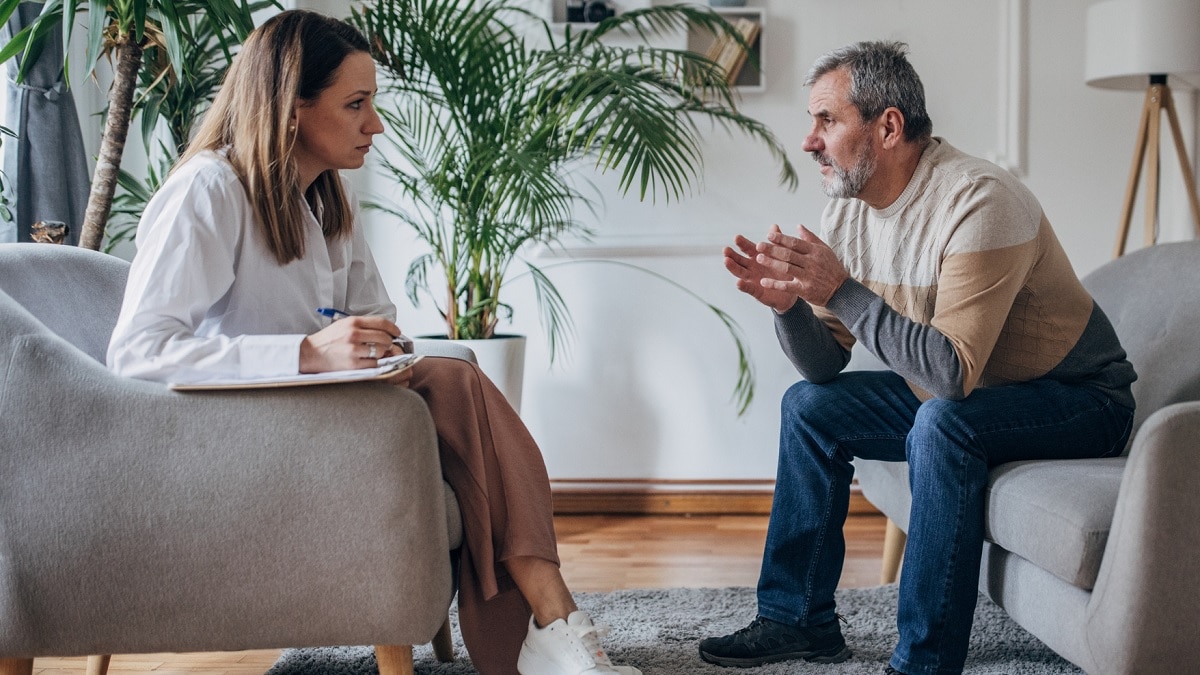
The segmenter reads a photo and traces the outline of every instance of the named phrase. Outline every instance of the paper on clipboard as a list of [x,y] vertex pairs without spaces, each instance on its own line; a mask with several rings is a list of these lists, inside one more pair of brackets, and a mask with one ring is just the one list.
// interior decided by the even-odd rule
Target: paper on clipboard
[[255,378],[219,378],[169,383],[168,388],[177,391],[201,391],[278,388],[388,379],[418,362],[423,356],[410,354],[403,354],[379,359],[377,367],[369,368],[287,376]]

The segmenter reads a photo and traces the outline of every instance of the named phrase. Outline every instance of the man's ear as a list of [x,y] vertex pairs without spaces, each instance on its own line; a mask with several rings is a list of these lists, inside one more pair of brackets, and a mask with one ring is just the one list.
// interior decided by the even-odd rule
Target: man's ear
[[892,149],[904,140],[904,128],[905,122],[903,114],[895,107],[889,107],[881,114],[879,124],[877,128],[883,148]]

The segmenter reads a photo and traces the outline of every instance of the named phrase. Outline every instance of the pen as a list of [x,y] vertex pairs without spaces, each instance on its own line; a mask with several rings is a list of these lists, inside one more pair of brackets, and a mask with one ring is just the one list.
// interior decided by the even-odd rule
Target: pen
[[[405,353],[412,353],[413,349],[413,343],[412,338],[402,335],[392,337],[392,343],[398,347]],[[350,317],[351,315],[343,310],[327,307],[316,308],[316,313],[331,319],[336,319],[340,317]]]
[[335,319],[339,317],[350,317],[351,315],[345,311],[334,308],[324,307],[315,309],[317,313],[328,318]]

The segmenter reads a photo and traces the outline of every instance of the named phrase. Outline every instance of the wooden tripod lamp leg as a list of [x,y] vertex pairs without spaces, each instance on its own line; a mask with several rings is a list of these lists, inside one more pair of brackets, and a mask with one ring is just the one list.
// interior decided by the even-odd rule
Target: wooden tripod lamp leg
[[1164,87],[1164,106],[1166,110],[1187,194],[1189,201],[1197,236],[1200,237],[1200,197],[1197,192],[1196,180],[1184,146],[1183,137],[1172,94],[1169,88]]
[[1134,150],[1134,154],[1122,212],[1122,217],[1119,225],[1117,239],[1114,251],[1114,259],[1120,257],[1124,252],[1129,231],[1136,196],[1141,176],[1141,171],[1146,150],[1151,111],[1154,106],[1152,89],[1148,89],[1144,103]]
[[1154,83],[1150,88],[1150,96],[1148,100],[1150,107],[1148,134],[1146,150],[1147,156],[1147,193],[1145,203],[1145,212],[1144,245],[1148,247],[1155,244],[1157,237],[1157,215],[1159,199],[1160,171],[1160,153],[1161,123],[1164,85]]

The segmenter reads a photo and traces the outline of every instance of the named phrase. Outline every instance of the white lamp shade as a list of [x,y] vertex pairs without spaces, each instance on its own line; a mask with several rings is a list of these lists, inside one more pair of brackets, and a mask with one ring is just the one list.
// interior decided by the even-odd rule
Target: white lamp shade
[[1106,0],[1090,6],[1087,13],[1086,83],[1101,88],[1145,90],[1149,83],[1148,76],[1154,74],[1170,75],[1174,86],[1183,85],[1200,88],[1200,0]]

